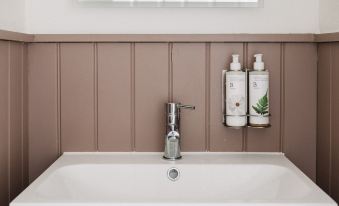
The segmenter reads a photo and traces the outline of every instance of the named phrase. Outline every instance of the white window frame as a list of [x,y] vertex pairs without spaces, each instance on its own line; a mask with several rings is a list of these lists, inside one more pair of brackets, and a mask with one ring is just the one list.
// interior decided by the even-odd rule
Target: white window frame
[[179,7],[198,8],[218,8],[222,7],[227,8],[256,8],[263,7],[264,0],[77,0],[77,2],[83,6],[90,7],[94,6],[97,7],[152,7],[171,7],[175,8]]

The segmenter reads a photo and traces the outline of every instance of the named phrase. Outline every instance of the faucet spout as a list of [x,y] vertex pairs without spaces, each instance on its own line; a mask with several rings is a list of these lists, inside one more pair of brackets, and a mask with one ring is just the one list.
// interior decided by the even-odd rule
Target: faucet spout
[[166,127],[165,144],[164,156],[163,157],[168,160],[174,160],[181,159],[180,135],[180,109],[182,108],[195,109],[195,107],[193,106],[187,105],[183,105],[179,103],[167,103],[166,106],[166,111],[167,123]]
[[164,158],[170,160],[174,160],[181,159],[180,148],[180,136],[178,131],[169,131],[165,138],[165,152]]

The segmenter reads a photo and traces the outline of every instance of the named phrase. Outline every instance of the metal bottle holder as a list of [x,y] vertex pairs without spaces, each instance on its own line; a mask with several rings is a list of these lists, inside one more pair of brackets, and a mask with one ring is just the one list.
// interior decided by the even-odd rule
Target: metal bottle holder
[[[243,117],[245,116],[248,118],[251,116],[262,117],[270,117],[271,115],[272,114],[260,115],[251,115],[249,114],[248,103],[248,97],[247,100],[246,104],[247,108],[247,113],[246,115],[227,115],[226,112],[226,85],[225,87],[226,81],[226,72],[228,72],[228,70],[222,70],[222,111],[223,117],[222,122],[225,127],[227,127],[235,129],[239,129],[247,127],[250,128],[255,128],[260,129],[267,128],[271,127],[271,124],[265,125],[253,125],[249,124],[249,120],[247,119],[247,124],[244,126],[230,126],[226,124],[226,120],[227,116],[239,117]],[[248,86],[247,84],[248,80],[248,76],[249,70],[247,69],[245,69],[245,73],[246,80],[245,78],[246,84],[246,98],[248,95]]]

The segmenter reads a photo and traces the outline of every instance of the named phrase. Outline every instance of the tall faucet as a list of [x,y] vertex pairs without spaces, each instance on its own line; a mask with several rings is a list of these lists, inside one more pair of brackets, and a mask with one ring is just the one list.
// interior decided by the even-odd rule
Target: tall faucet
[[180,103],[166,103],[166,118],[167,116],[166,125],[166,129],[165,144],[164,155],[163,157],[168,160],[176,160],[181,158],[180,139],[180,110],[183,109],[190,109],[194,110],[196,106],[187,105],[183,105]]

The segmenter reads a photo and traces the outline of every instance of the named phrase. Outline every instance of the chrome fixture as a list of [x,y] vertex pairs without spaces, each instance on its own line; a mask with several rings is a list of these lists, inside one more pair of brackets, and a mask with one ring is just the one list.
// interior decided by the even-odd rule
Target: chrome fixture
[[176,160],[181,158],[180,149],[180,110],[183,109],[190,109],[194,110],[196,106],[187,105],[183,105],[180,103],[166,103],[166,118],[167,116],[166,125],[165,147],[164,154],[163,158],[170,160]]

